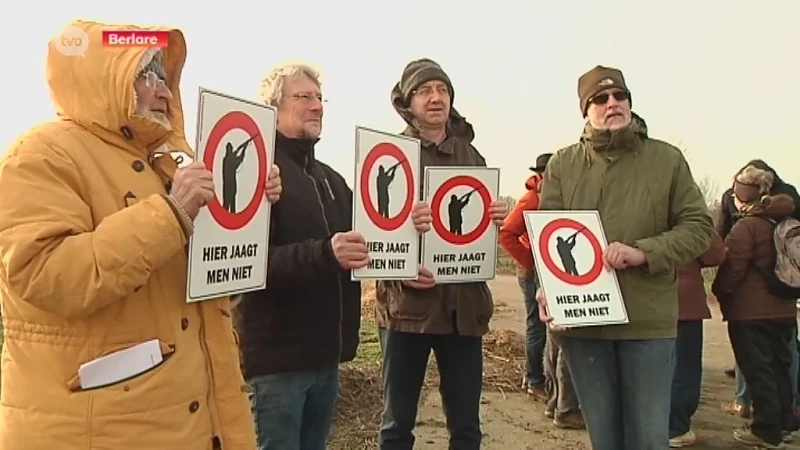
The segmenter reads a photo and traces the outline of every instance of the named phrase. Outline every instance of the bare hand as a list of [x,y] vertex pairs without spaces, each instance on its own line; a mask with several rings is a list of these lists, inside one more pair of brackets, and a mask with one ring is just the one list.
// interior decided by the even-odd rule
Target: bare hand
[[502,226],[508,214],[508,206],[505,202],[501,201],[495,201],[489,204],[488,210],[489,216],[496,225]]
[[619,242],[612,242],[607,248],[604,254],[604,263],[607,269],[617,269],[619,270],[642,265],[646,263],[646,256],[644,252],[638,249]]
[[430,208],[426,202],[420,202],[415,204],[412,210],[411,217],[417,231],[421,234],[427,232],[431,229],[431,224],[432,220]]
[[175,173],[170,194],[184,209],[191,219],[195,219],[200,209],[208,204],[215,196],[214,186],[212,173],[206,168],[203,162],[199,161],[190,164],[183,168],[178,168]]
[[265,191],[265,194],[269,203],[274,204],[279,201],[282,190],[282,182],[280,176],[280,170],[278,164],[273,164],[269,173]]
[[364,268],[369,262],[369,252],[364,238],[360,233],[353,231],[337,233],[331,238],[332,248],[335,256],[341,267],[346,270]]
[[420,266],[418,270],[418,276],[417,280],[406,280],[402,283],[407,287],[414,289],[428,289],[434,287],[436,283],[432,273],[427,269],[421,266]]
[[539,288],[536,293],[535,297],[538,305],[539,315],[540,321],[548,325],[551,331],[557,332],[565,330],[566,328],[562,326],[553,325],[552,322],[555,319],[551,316],[550,316],[547,310],[547,304],[545,295],[543,289]]

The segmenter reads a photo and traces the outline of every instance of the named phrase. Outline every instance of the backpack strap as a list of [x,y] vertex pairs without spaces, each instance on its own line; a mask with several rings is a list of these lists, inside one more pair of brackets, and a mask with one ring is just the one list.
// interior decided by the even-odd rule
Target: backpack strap
[[749,217],[756,217],[769,222],[770,223],[774,226],[777,226],[779,222],[771,218],[758,215],[754,215]]

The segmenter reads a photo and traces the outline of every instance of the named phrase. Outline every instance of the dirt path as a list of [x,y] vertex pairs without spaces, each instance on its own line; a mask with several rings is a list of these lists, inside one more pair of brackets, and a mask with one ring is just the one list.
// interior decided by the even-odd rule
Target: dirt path
[[[484,392],[482,406],[482,426],[485,437],[483,448],[503,450],[531,449],[544,450],[574,450],[591,448],[586,431],[563,431],[553,427],[552,422],[544,416],[543,404],[531,401],[524,394],[514,393]],[[695,416],[693,427],[698,436],[698,442],[694,449],[720,449],[745,448],[732,441],[731,432],[743,420],[724,414],[719,407],[721,402],[729,399],[733,392],[733,380],[725,376],[723,371],[734,363],[724,324],[715,304],[712,308],[713,319],[705,321],[704,376],[700,409]],[[490,283],[495,301],[501,305],[493,321],[492,329],[508,329],[524,335],[524,307],[515,277],[501,276]],[[417,442],[416,449],[438,449],[447,448],[447,433],[438,392],[429,392],[420,408],[416,432]],[[800,439],[787,448],[800,449]]]

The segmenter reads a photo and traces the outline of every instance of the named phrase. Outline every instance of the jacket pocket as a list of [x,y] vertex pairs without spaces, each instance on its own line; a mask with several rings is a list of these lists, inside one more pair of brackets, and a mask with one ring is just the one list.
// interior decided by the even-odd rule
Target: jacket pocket
[[377,297],[385,299],[388,309],[389,314],[393,319],[404,320],[422,321],[428,319],[431,315],[438,302],[437,288],[433,288],[425,290],[418,290],[403,288],[400,282],[386,282],[382,283],[377,283]]
[[[667,231],[671,228],[669,213],[670,213],[669,184],[668,180],[657,180],[659,181],[650,180],[646,185],[646,192],[643,200],[651,205],[649,209],[652,213],[652,228],[651,235],[654,236]],[[656,184],[660,181],[666,183],[665,185]],[[640,210],[646,210],[644,207]]]
[[[121,390],[128,391],[136,387],[132,385],[138,385],[137,386],[148,379],[160,369],[175,352],[175,346],[160,341],[160,348],[162,356],[161,362],[144,371],[127,378],[103,385],[86,389],[81,387],[79,374],[77,372],[68,380],[67,385],[69,391],[74,393],[87,392],[104,389]],[[140,343],[133,343],[119,349],[115,349],[104,352],[100,357],[111,354],[122,349],[131,347]]]
[[476,306],[476,320],[479,325],[484,326],[488,325],[494,312],[494,306],[491,292],[487,284],[485,282],[481,283],[477,283],[473,284],[474,288],[474,303]]

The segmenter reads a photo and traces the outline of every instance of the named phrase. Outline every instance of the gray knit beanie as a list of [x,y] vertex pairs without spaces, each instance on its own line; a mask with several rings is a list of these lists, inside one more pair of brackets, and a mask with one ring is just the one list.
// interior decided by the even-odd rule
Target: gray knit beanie
[[437,62],[427,58],[423,58],[410,62],[404,69],[399,83],[399,87],[405,107],[409,107],[413,91],[426,82],[433,80],[438,80],[443,82],[447,85],[450,95],[450,102],[453,103],[454,95],[454,90],[449,77],[443,70]]

